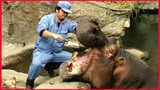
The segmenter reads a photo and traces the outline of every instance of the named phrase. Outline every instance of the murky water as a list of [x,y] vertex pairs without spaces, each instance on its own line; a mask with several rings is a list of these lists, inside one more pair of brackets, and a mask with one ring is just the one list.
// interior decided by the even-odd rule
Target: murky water
[[132,24],[130,28],[127,31],[126,29],[126,33],[125,35],[122,39],[123,41],[123,45],[127,47],[130,47],[135,48],[149,52],[150,56],[150,58],[147,62],[150,66],[156,69],[158,69],[158,15],[156,14],[143,14],[139,16],[138,16],[134,24]]

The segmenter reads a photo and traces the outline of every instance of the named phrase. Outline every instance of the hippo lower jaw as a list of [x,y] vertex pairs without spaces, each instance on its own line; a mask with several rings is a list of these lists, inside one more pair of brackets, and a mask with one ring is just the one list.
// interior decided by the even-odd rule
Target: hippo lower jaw
[[77,58],[78,52],[74,52],[72,56],[70,61],[69,62],[68,60],[66,65],[68,74],[73,75],[81,75],[82,73],[82,69],[80,65],[76,63],[77,59],[76,56]]
[[69,62],[68,60],[66,65],[68,74],[73,75],[82,75],[86,70],[87,72],[87,70],[89,67],[89,60],[92,54],[90,49],[89,48],[87,52],[84,56],[80,57],[77,58],[78,52],[74,52],[72,56],[70,61]]

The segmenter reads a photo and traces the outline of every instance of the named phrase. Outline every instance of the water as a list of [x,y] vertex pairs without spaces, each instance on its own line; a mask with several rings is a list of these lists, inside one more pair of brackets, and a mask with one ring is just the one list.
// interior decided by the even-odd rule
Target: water
[[158,15],[156,14],[142,14],[136,18],[135,23],[131,24],[131,26],[127,31],[126,29],[126,33],[124,37],[122,38],[123,44],[126,47],[130,47],[139,49],[145,51],[149,52],[150,56],[150,59],[147,61],[146,62],[153,68],[157,70],[158,64]]

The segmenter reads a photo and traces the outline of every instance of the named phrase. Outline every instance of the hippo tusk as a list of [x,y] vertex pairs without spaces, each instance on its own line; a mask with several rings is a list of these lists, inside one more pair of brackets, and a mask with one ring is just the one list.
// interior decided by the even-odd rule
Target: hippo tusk
[[76,58],[78,54],[78,52],[75,52],[72,54],[71,61],[74,62],[76,61]]
[[72,72],[72,68],[76,67],[75,66],[75,63],[74,63],[76,60],[76,58],[78,54],[78,52],[75,52],[72,54],[71,61],[68,61],[66,66],[67,66],[69,72]]

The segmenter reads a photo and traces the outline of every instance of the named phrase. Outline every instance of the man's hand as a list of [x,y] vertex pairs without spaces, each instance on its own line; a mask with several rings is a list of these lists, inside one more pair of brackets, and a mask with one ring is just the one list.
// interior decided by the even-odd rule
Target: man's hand
[[63,41],[63,40],[62,36],[57,34],[53,34],[52,36],[55,40],[59,41]]
[[63,39],[62,36],[48,31],[46,30],[44,30],[42,34],[43,37],[47,38],[51,38],[51,37],[56,40],[59,41],[61,41],[62,43]]

